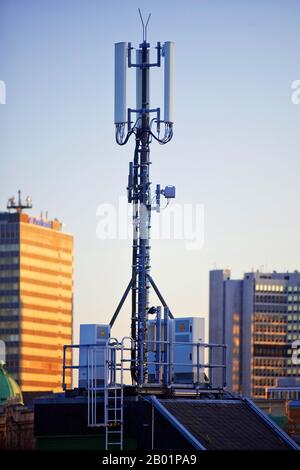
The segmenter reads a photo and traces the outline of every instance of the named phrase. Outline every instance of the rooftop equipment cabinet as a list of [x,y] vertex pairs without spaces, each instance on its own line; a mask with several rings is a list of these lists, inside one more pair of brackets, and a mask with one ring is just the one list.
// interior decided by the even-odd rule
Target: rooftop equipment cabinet
[[[159,315],[158,315],[156,320],[149,320],[147,325],[148,341],[148,383],[157,384],[162,384],[172,380],[171,373],[171,367],[168,366],[174,362],[174,349],[173,345],[174,339],[174,319],[161,319]],[[165,325],[167,325],[167,331],[165,331]]]
[[174,318],[174,382],[178,384],[194,384],[204,381],[204,372],[203,368],[197,368],[197,364],[204,364],[204,347],[199,346],[197,347],[196,343],[203,343],[205,335],[205,322],[204,318],[194,317],[186,317],[182,318]]
[[[80,338],[79,361],[79,388],[88,388],[88,368],[91,364],[91,359],[94,363],[96,374],[95,378],[97,386],[100,386],[104,384],[104,349],[110,336],[110,326],[102,324],[80,324]],[[100,346],[95,350],[94,346]],[[93,358],[90,358],[92,354]]]

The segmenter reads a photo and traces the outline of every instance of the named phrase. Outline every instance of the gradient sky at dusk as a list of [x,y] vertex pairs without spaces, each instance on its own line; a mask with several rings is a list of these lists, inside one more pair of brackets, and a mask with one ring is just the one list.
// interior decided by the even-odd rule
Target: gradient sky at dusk
[[[113,43],[130,40],[135,46],[141,41],[141,29],[136,8],[152,13],[149,29],[149,42],[173,40],[176,44],[175,83],[175,124],[173,141],[166,146],[152,145],[152,182],[176,185],[178,203],[203,204],[205,212],[204,245],[200,251],[186,251],[185,241],[153,241],[152,274],[176,315],[200,315],[208,312],[208,273],[211,268],[231,267],[234,276],[262,267],[266,270],[294,270],[300,267],[299,233],[300,173],[300,107],[291,103],[291,82],[300,78],[299,48],[300,40],[300,1],[260,0],[147,1],[57,0],[0,0],[0,79],[6,82],[8,103],[0,106],[0,153],[1,163],[0,200],[1,210],[5,209],[7,198],[20,189],[33,197],[34,215],[47,210],[50,218],[57,217],[65,223],[64,230],[75,235],[75,341],[79,322],[108,322],[130,277],[130,241],[120,240],[102,241],[96,238],[97,206],[103,202],[117,204],[119,196],[126,194],[128,161],[132,158],[133,142],[121,148],[114,142],[113,109]],[[162,74],[155,70],[151,88],[153,108],[160,104]],[[129,324],[128,305],[116,327],[115,336],[122,336]]]

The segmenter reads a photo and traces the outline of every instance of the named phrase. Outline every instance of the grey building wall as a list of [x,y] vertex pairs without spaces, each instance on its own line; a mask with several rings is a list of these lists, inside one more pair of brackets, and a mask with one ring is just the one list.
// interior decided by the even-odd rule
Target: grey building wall
[[252,366],[251,362],[253,357],[252,334],[252,319],[254,304],[254,274],[253,273],[245,275],[243,282],[242,307],[242,328],[241,333],[242,355],[241,382],[241,394],[247,396],[251,396],[251,376]]
[[[209,320],[209,342],[217,344],[227,344],[227,369],[226,380],[228,388],[232,390],[232,377],[234,365],[237,367],[236,362],[240,360],[240,345],[234,346],[234,341],[239,339],[234,337],[234,332],[236,328],[241,329],[242,291],[242,282],[238,280],[234,281],[230,280],[230,270],[215,270],[210,272]],[[214,385],[220,387],[223,385],[223,376],[221,370],[215,370],[213,374],[214,381]],[[222,350],[215,350],[213,355],[212,362],[222,364]]]

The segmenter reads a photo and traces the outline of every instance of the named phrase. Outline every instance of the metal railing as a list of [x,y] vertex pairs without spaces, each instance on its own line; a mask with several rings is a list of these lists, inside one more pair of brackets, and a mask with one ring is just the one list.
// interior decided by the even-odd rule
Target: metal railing
[[[226,345],[219,344],[161,341],[150,340],[146,342],[148,349],[148,358],[145,364],[145,380],[142,386],[165,386],[170,387],[185,384],[184,377],[188,377],[186,385],[197,387],[214,388],[224,388],[226,384]],[[111,363],[115,355],[116,368],[115,372],[122,368],[122,382],[124,386],[124,373],[128,371],[128,383],[132,366],[131,352],[134,345],[132,338],[125,337],[121,342],[111,338],[107,344],[71,345],[65,345],[63,355],[63,375],[62,384],[63,390],[67,391],[66,376],[66,370],[77,370],[79,374],[78,381],[80,381],[80,372],[83,368],[86,372],[86,385],[91,374],[91,368],[87,360],[83,363],[75,365],[66,364],[67,351],[71,349],[83,350],[87,351],[86,357],[94,353],[94,370],[93,380],[96,381],[93,388],[96,394],[105,391],[104,380],[108,373],[110,374],[107,378],[109,384],[117,380],[113,377]],[[96,361],[97,352],[102,351],[106,359],[100,363]],[[100,375],[103,377],[103,383],[98,384]],[[109,349],[111,355],[107,356],[105,349]],[[130,341],[130,346],[125,345],[126,340]],[[87,385],[82,387],[88,389]],[[120,357],[116,358],[119,352]]]
[[[183,385],[187,373],[189,378],[185,384],[197,387],[205,386],[214,388],[215,384],[215,371],[221,372],[218,378],[218,388],[226,386],[226,345],[222,344],[214,344],[195,342],[153,341],[154,340],[145,342],[152,348],[148,352],[148,358],[146,365],[149,378],[149,372],[155,367],[155,379],[152,383],[170,386]],[[221,362],[215,361],[214,356],[214,351],[220,351],[219,355]],[[155,356],[154,360],[148,360],[151,355]]]
[[[87,426],[92,427],[105,427],[105,450],[123,448],[124,406],[124,372],[130,372],[132,364],[131,353],[135,346],[133,338],[124,337],[120,343],[114,338],[110,338],[102,344],[76,345],[65,345],[63,352],[63,390],[67,391],[66,376],[66,370],[78,370],[78,380],[79,386],[87,391]],[[219,344],[196,343],[165,341],[152,341],[145,342],[148,350],[148,358],[144,368],[147,372],[142,388],[163,387],[172,387],[187,386],[197,389],[214,389],[214,379],[213,374],[216,369],[220,369],[223,388],[226,384],[226,346]],[[79,365],[70,365],[66,363],[67,352],[70,348],[79,350]],[[212,361],[214,350],[220,351],[221,363]],[[103,402],[103,412],[99,415],[98,410]],[[205,362],[205,355],[208,355],[209,361]],[[130,342],[130,346],[126,346],[126,341]]]

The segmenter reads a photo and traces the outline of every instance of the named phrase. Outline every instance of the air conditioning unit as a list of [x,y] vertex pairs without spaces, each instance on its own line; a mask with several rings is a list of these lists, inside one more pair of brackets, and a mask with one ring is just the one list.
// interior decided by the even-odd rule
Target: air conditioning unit
[[94,383],[98,386],[104,385],[104,376],[105,358],[104,349],[110,336],[110,326],[101,324],[80,324],[80,338],[79,361],[79,388],[88,388],[88,379],[93,373]]
[[191,346],[194,343],[203,343],[205,336],[205,319],[197,317],[186,317],[182,318],[174,318],[174,384],[196,384],[198,381],[198,373],[200,383],[205,381],[204,370],[203,368],[197,370],[197,362],[204,365],[204,347]]

